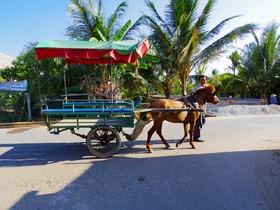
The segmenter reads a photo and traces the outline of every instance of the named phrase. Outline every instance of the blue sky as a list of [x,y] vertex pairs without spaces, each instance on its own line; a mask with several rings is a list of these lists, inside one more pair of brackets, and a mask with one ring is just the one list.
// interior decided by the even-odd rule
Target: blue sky
[[[69,39],[64,35],[66,27],[71,24],[66,12],[70,0],[1,0],[0,15],[0,26],[1,30],[0,37],[0,53],[2,53],[15,58],[21,53],[25,45],[31,42],[46,40],[62,40]],[[275,18],[280,24],[280,17],[279,12],[280,4],[280,0],[234,0],[218,0],[210,23],[212,27],[225,18],[236,15],[243,15],[242,17],[232,20],[230,24],[225,27],[223,31],[227,32],[236,27],[251,22],[259,24],[266,24]],[[140,10],[148,14],[149,14],[144,3],[144,0],[127,0],[129,8],[126,15],[126,19],[130,19],[134,22],[141,14]],[[123,0],[104,0],[104,6],[103,11],[105,16],[108,17]],[[164,5],[167,0],[152,0],[155,4],[159,12],[163,13]],[[206,0],[200,0],[201,6],[205,5]]]

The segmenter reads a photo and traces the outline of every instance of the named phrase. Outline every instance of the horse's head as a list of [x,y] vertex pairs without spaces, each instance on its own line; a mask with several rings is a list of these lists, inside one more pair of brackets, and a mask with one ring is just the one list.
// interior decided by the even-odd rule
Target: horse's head
[[192,94],[194,95],[196,99],[199,104],[205,104],[206,102],[216,104],[220,101],[216,95],[216,91],[215,87],[211,84],[210,83],[207,87],[203,88],[202,88],[198,90],[194,93]]

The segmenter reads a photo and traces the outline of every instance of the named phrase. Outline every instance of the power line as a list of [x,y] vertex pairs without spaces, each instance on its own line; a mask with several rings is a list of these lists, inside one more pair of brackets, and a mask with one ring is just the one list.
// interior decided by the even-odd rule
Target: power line
[[12,45],[6,49],[7,51],[10,47],[11,49],[16,44],[30,31],[48,12],[59,0],[55,0],[46,10],[45,12],[41,14],[39,18],[38,17],[36,21],[35,19],[35,22],[29,27],[27,29]]

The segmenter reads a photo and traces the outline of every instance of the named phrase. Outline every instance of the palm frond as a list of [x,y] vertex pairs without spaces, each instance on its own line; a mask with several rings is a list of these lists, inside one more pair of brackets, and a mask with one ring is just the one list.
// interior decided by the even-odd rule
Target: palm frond
[[202,41],[201,45],[202,44],[206,44],[211,41],[215,38],[216,38],[217,35],[219,35],[224,26],[231,20],[235,18],[240,17],[239,15],[235,16],[234,16],[227,18],[226,19],[222,21],[208,32],[209,33],[206,33],[204,37],[201,37]]
[[141,16],[141,17],[137,19],[135,23],[130,27],[128,29],[124,35],[123,34],[122,40],[127,40],[136,39],[140,37],[146,37],[143,32],[141,28],[142,25],[147,25],[147,23],[146,19]]
[[120,23],[117,21],[123,18],[128,7],[127,3],[126,2],[122,2],[122,3],[118,5],[118,6],[112,15],[108,18],[108,22],[107,27],[109,33],[110,31],[113,35],[118,27],[119,29]]
[[198,1],[197,0],[193,0],[191,1],[186,1],[188,2],[182,1],[177,5],[176,3],[174,6],[174,12],[176,21],[176,30],[173,35],[173,40],[172,44],[174,49],[181,51],[181,53],[184,54],[182,51],[187,52],[186,49],[192,47],[190,46],[194,47],[195,42],[194,41],[194,35],[198,35],[198,31],[196,27],[194,26],[195,22],[194,20],[197,18],[196,13],[198,5]]
[[225,52],[225,48],[229,46],[233,41],[238,39],[242,39],[253,31],[257,29],[257,26],[254,24],[246,24],[244,25],[236,28],[211,44],[206,47],[193,57],[193,61],[192,62],[194,65],[199,62],[199,60],[203,61],[204,60],[210,60],[220,55],[220,54]]
[[149,16],[152,18],[148,18],[151,20],[152,19],[154,20],[150,23],[154,24],[155,22],[158,24],[155,24],[161,26],[162,30],[163,30],[169,34],[170,36],[172,33],[172,32],[169,27],[169,26],[159,14],[154,5],[150,0],[145,0],[147,6],[150,10],[152,12],[152,16]]
[[272,66],[275,61],[275,59],[278,55],[277,53],[279,50],[277,46],[278,44],[279,46],[277,34],[277,29],[279,26],[280,25],[275,22],[272,22],[266,26],[263,32],[262,39],[262,45],[261,43],[263,50],[263,57],[267,58],[265,60],[265,61],[268,66]]
[[[98,1],[98,7],[97,7],[98,9],[97,9],[97,14],[98,16],[102,16],[101,13],[103,7],[103,0],[100,0]],[[90,7],[94,8],[92,6],[90,2]],[[91,1],[90,1],[91,2]]]
[[156,40],[156,42],[153,42],[154,47],[156,48],[159,53],[160,53],[161,50],[165,50],[166,51],[170,49],[171,44],[169,38],[166,33],[162,30],[162,28],[154,19],[149,16],[145,15],[143,15],[142,18],[147,20],[149,23],[149,27],[151,28],[152,32],[152,33],[149,37],[150,40]]
[[117,41],[121,40],[124,36],[126,32],[130,26],[131,24],[131,20],[128,20],[125,24],[118,32],[113,38],[113,40]]
[[[96,30],[99,35],[99,36],[102,42],[103,41],[108,41],[101,31],[97,28]],[[99,39],[99,41],[100,41],[100,40]]]
[[72,0],[70,5],[69,6],[67,11],[69,16],[71,17],[73,21],[72,25],[66,28],[66,34],[72,38],[74,38],[80,40],[88,40],[92,37],[94,36],[95,30],[95,29],[100,27],[100,25],[103,25],[103,17],[101,16],[96,15],[92,2],[88,0],[88,2],[76,0]]
[[208,1],[199,17],[198,18],[195,24],[196,29],[197,28],[202,32],[206,31],[206,27],[209,21],[210,16],[216,1],[217,0],[208,0]]

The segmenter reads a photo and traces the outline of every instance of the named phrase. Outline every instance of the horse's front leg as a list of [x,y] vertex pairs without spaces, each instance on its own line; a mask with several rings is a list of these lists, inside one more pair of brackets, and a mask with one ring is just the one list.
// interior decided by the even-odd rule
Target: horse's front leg
[[188,134],[188,123],[185,123],[183,124],[184,128],[184,135],[182,139],[178,142],[176,143],[176,147],[179,147],[184,141]]
[[155,130],[152,130],[152,127],[148,132],[147,142],[146,143],[146,147],[149,153],[152,153],[154,151],[151,149],[150,142],[151,136],[152,136]]
[[159,136],[161,139],[163,143],[167,149],[171,147],[170,146],[163,136],[162,133],[162,124],[164,123],[161,123],[161,124],[156,131]]
[[149,153],[152,153],[153,151],[150,144],[151,140],[151,138],[153,134],[157,129],[157,126],[155,121],[154,120],[154,125],[152,127],[148,132],[147,140],[146,145],[146,147]]
[[154,123],[152,127],[148,132],[148,135],[146,144],[146,148],[147,148],[149,153],[152,153],[153,151],[150,144],[151,138],[154,132],[157,131],[157,132],[161,138],[163,138],[162,141],[167,143],[164,139],[162,135],[161,132],[161,128],[163,123],[163,119],[161,118],[154,120]]

